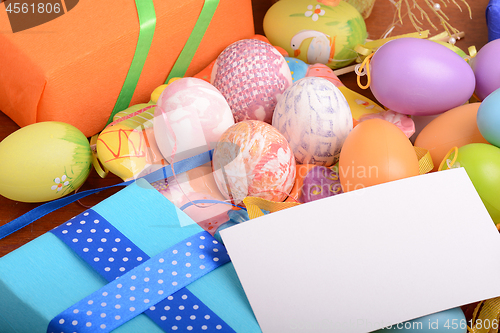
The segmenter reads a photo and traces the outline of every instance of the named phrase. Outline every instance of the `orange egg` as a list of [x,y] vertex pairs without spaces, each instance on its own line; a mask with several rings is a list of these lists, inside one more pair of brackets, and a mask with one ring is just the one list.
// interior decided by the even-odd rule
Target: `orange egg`
[[413,146],[409,140],[401,130],[393,124],[387,121],[380,119],[371,119],[362,122],[353,129],[345,141],[340,155],[339,166],[339,175],[343,191],[346,192],[378,184],[409,177],[419,175],[419,166],[418,159]]
[[477,126],[476,117],[480,103],[470,103],[454,108],[440,115],[424,127],[415,140],[415,146],[425,148],[430,152],[434,165],[433,171],[437,171],[440,163],[452,147],[460,147],[472,143],[488,143],[481,134]]

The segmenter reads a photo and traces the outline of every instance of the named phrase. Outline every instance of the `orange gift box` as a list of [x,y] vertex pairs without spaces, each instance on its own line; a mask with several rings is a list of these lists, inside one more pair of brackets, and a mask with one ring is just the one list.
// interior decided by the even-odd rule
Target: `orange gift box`
[[[6,2],[0,4],[0,110],[21,126],[43,121],[62,121],[76,126],[87,136],[94,135],[103,129],[107,122],[122,88],[135,52],[139,33],[139,23],[137,10],[134,0],[100,1],[80,0],[75,7],[53,20],[29,29],[13,33],[6,10]],[[165,82],[171,69],[182,50],[196,22],[204,4],[204,0],[153,0],[156,16],[156,26],[152,43],[130,105],[148,102],[154,89]],[[252,37],[254,33],[251,0],[221,0],[186,74],[192,76],[204,68],[220,54],[225,47],[238,40]]]

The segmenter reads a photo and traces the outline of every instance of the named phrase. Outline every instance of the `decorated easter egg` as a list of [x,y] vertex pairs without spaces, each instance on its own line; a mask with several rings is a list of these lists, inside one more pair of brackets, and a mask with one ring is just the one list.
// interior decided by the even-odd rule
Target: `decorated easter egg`
[[129,128],[135,128],[139,127],[148,128],[153,126],[154,109],[155,105],[151,102],[149,103],[142,103],[130,106],[130,107],[122,111],[116,113],[113,118],[113,123],[121,122],[121,123]]
[[154,127],[154,132],[157,144],[163,156],[169,163],[185,159],[212,149],[224,131],[235,123],[229,105],[221,93],[209,83],[201,79],[187,77],[175,81],[168,85],[159,97],[155,110]]
[[457,152],[445,157],[439,170],[445,170],[451,168],[463,167],[466,171],[487,210],[495,224],[500,223],[500,197],[499,193],[500,185],[500,148],[492,145],[481,143],[471,143],[458,148]]
[[338,174],[338,166],[326,167],[310,164],[296,164],[296,176],[294,185],[286,201],[291,202],[296,202],[305,203],[331,196],[342,193],[342,190]]
[[112,173],[118,176],[125,181],[138,178],[161,168],[168,164],[163,158],[157,146],[153,131],[153,124],[155,105],[150,102],[134,105],[124,110],[117,113],[113,118],[113,122],[100,133],[97,139],[96,146],[97,155],[101,164]]
[[399,38],[386,43],[378,49],[372,57],[370,65],[371,83],[370,87],[376,99],[387,108],[402,114],[427,116],[442,113],[467,102],[474,92],[475,82],[474,73],[466,61],[450,49],[432,41],[415,38]]
[[316,166],[310,170],[304,178],[302,187],[300,192],[299,201],[305,203],[336,195],[342,193],[342,190],[338,172],[338,168],[329,168],[322,166]]
[[404,133],[393,124],[385,120],[379,119],[371,119],[362,122],[355,127],[346,139],[340,155],[339,166],[339,175],[343,191],[346,192],[374,185],[418,175],[419,175],[419,162],[413,146]]
[[356,8],[344,1],[329,4],[325,1],[295,0],[280,0],[270,7],[264,18],[263,25],[264,31],[272,45],[276,45],[285,49],[289,54],[310,64],[320,63],[325,64],[332,68],[340,68],[348,65],[358,57],[354,49],[357,44],[364,44],[367,37],[367,32],[365,22],[363,18]]
[[12,200],[24,202],[44,202],[62,197],[79,188],[87,178],[90,172],[92,164],[92,155],[89,142],[83,133],[73,126],[65,123],[52,121],[36,123],[22,128],[7,136],[0,144],[0,194]]
[[498,55],[500,52],[500,38],[489,42],[480,49],[474,58],[472,58],[470,62],[476,79],[475,93],[480,100],[484,100],[487,96],[500,87],[500,65],[498,61]]
[[437,170],[442,160],[452,147],[460,147],[470,143],[487,143],[479,131],[476,121],[476,116],[481,103],[470,103],[452,109],[439,115],[425,126],[418,135],[415,141],[415,146],[427,149],[430,153],[433,161],[434,166],[433,171]]
[[235,122],[246,120],[258,120],[271,123],[272,115],[278,99],[282,94],[292,83],[292,79],[289,68],[283,56],[271,44],[255,39],[245,39],[236,42],[227,47],[217,58],[212,71],[211,82],[222,94],[226,99],[233,113]]
[[222,194],[236,204],[241,203],[246,196],[255,196],[274,201],[283,201],[290,192],[294,184],[296,172],[294,155],[286,139],[276,128],[262,121],[246,120],[231,126],[221,137],[214,151],[213,160],[214,177],[217,185]]
[[285,59],[289,67],[291,73],[292,79],[293,83],[294,82],[306,76],[306,74],[308,70],[309,65],[303,61],[297,58],[285,57]]
[[143,128],[140,126],[133,128],[127,126],[131,123],[120,122],[103,130],[98,137],[96,145],[97,154],[100,162],[105,168],[125,181],[138,178],[157,170],[168,164],[163,158],[161,153],[158,149],[152,127]]
[[299,164],[312,164],[330,166],[336,163],[338,159],[338,155],[347,136],[352,129],[352,117],[349,106],[345,98],[338,88],[326,79],[313,77],[306,77],[299,80],[286,90],[276,107],[273,117],[272,125],[282,133],[288,142]]
[[383,108],[376,103],[362,95],[346,87],[336,75],[333,70],[325,65],[317,63],[318,64],[309,65],[306,75],[308,77],[320,77],[328,80],[334,84],[339,89],[346,99],[350,108],[353,120],[353,126],[356,126],[363,117],[372,115],[393,122],[406,133],[410,132],[412,127],[408,122],[403,119],[397,119],[396,121],[397,116],[388,115]]
[[332,69],[325,65],[323,64],[317,63],[315,64],[309,65],[308,69],[306,73],[306,76],[311,77],[320,77],[328,80],[333,83],[336,87],[340,88],[341,87],[345,87],[345,86],[341,81],[335,74]]
[[487,96],[483,101],[479,107],[477,114],[477,125],[481,133],[486,140],[490,143],[500,148],[500,88],[499,88]]

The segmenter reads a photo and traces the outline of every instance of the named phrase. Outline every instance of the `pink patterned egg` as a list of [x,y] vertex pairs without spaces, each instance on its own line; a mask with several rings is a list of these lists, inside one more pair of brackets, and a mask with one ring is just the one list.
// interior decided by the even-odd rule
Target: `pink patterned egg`
[[204,152],[214,148],[223,132],[235,123],[231,111],[227,102],[220,92],[208,82],[197,78],[182,78],[171,83],[167,86],[158,99],[154,116],[154,134],[159,149],[164,158],[171,164],[173,154],[174,162],[179,161]]
[[281,201],[285,199],[292,189],[296,176],[295,158],[284,136],[272,126],[262,121],[246,120],[231,126],[221,137],[215,149],[213,159],[214,178],[221,193],[227,198],[238,204],[247,196],[255,196],[274,201]]
[[267,43],[256,39],[245,39],[236,42],[227,47],[218,57],[212,70],[211,81],[214,86],[219,89],[229,103],[236,122],[247,120],[258,120],[271,123],[272,115],[278,99],[292,83],[292,77],[285,59],[274,47]]

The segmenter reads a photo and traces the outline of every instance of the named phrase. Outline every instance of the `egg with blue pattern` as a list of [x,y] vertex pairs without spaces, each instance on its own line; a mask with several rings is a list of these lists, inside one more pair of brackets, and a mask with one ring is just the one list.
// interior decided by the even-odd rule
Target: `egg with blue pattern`
[[297,81],[302,78],[305,77],[309,67],[309,65],[303,61],[299,59],[290,57],[285,57],[286,62],[290,70],[293,82]]
[[338,88],[327,79],[316,77],[305,77],[295,82],[291,87],[286,90],[276,106],[273,116],[272,125],[278,129],[287,140],[295,156],[297,164],[313,164],[325,166],[331,166],[337,162],[343,143],[353,127],[351,110],[344,96]]

